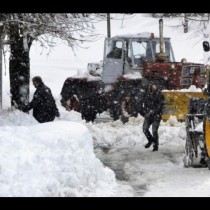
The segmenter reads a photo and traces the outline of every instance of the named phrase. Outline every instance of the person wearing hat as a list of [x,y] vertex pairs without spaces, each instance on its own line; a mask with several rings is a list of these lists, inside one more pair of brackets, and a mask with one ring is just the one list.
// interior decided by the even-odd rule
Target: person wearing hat
[[[145,148],[149,148],[153,143],[153,151],[158,151],[159,139],[158,133],[158,129],[160,124],[162,112],[164,101],[164,96],[162,92],[158,87],[158,86],[154,84],[150,84],[148,87],[148,91],[145,92],[144,101],[141,108],[142,109],[141,113],[144,118],[143,127],[143,131],[148,141],[148,142],[145,146]],[[149,129],[152,125],[152,134]]]
[[55,102],[54,98],[51,92],[50,88],[47,87],[43,82],[41,77],[39,76],[37,76],[32,79],[33,84],[36,89],[35,93],[34,93],[32,101],[29,104],[22,108],[23,113],[24,112],[27,112],[33,109],[33,115],[36,120],[41,123],[49,122],[54,120],[56,116],[57,117],[60,117],[60,114]]

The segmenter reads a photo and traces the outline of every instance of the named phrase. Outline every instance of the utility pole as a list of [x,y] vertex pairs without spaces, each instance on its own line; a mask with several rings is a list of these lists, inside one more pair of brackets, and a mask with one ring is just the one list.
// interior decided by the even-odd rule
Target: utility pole
[[187,13],[184,13],[184,21],[183,25],[184,29],[184,33],[188,33],[189,26],[188,25],[188,17]]
[[111,28],[110,17],[110,13],[107,13],[107,37],[110,38],[111,36]]

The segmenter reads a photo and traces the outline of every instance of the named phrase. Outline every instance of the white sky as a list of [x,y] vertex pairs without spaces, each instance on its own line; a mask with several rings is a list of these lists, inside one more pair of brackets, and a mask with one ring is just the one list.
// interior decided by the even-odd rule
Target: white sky
[[[30,52],[31,62],[31,78],[37,75],[41,76],[44,82],[52,91],[61,114],[60,118],[51,123],[39,124],[32,116],[32,112],[26,114],[19,111],[10,109],[8,73],[8,64],[3,71],[3,109],[0,113],[0,196],[11,197],[15,196],[26,197],[34,197],[39,196],[43,197],[78,196],[84,197],[97,196],[109,197],[114,196],[177,197],[210,197],[210,176],[208,168],[183,168],[183,161],[185,138],[185,124],[177,122],[173,116],[168,122],[161,121],[159,132],[160,145],[158,152],[151,152],[151,148],[145,150],[144,146],[147,142],[142,130],[143,117],[131,118],[124,126],[120,121],[101,123],[86,123],[82,121],[79,113],[73,111],[67,112],[60,104],[60,94],[62,86],[66,78],[75,74],[79,71],[85,71],[89,62],[97,62],[103,59],[103,44],[106,33],[106,21],[96,25],[96,29],[103,37],[96,42],[86,44],[89,49],[78,49],[76,57],[70,48],[62,44],[58,45],[47,57],[48,50],[41,51],[40,47],[34,43]],[[205,56],[202,49],[203,36],[199,30],[184,34],[181,28],[174,27],[177,23],[181,23],[180,19],[170,19],[164,19],[164,36],[170,37],[174,50],[176,61],[181,60],[184,56],[189,61],[205,63]],[[120,14],[112,16],[119,19],[111,22],[111,35],[143,32],[154,32],[158,37],[158,20],[141,14],[136,14],[121,20]],[[30,88],[30,100],[35,90],[31,83]],[[198,25],[191,25],[189,29],[199,29]],[[108,153],[100,148],[109,148]],[[115,176],[114,170],[119,172]],[[117,180],[116,177],[122,180]]]

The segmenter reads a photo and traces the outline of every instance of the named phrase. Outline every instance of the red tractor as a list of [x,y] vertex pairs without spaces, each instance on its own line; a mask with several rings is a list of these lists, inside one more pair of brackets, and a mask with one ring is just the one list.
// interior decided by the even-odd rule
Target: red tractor
[[[203,88],[206,83],[206,77],[205,68],[203,64],[188,62],[184,59],[180,62],[176,62],[170,40],[170,38],[163,38],[163,22],[160,18],[159,25],[160,36],[155,38],[154,33],[145,33],[121,35],[105,39],[104,50],[104,56],[103,63],[92,64],[88,64],[89,73],[96,77],[86,77],[80,78],[70,77],[65,80],[61,93],[62,98],[60,103],[68,110],[74,110],[82,112],[82,118],[93,122],[97,114],[105,111],[109,111],[114,120],[121,118],[125,123],[128,119],[123,115],[122,108],[123,102],[129,98],[129,104],[126,108],[130,115],[136,117],[140,112],[139,108],[144,99],[143,94],[148,85],[152,82],[157,84],[163,90],[179,90],[185,88],[189,88],[192,84],[199,88]],[[176,95],[171,97],[168,96],[169,92],[165,93],[165,109],[164,118],[168,118],[170,114],[170,110],[174,103],[172,98],[178,100]],[[173,110],[174,115],[181,116],[180,114]],[[183,91],[181,98],[186,94]],[[185,103],[183,106],[187,106]]]

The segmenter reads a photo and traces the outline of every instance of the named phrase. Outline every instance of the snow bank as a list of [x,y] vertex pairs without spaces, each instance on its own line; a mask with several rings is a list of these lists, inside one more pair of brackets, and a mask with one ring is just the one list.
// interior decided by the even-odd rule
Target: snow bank
[[28,126],[8,126],[0,127],[0,197],[30,197],[79,196],[114,196],[117,191],[117,185],[114,172],[108,168],[103,166],[101,162],[96,157],[93,151],[93,146],[92,137],[88,129],[83,125],[75,122],[61,121],[52,122]]

